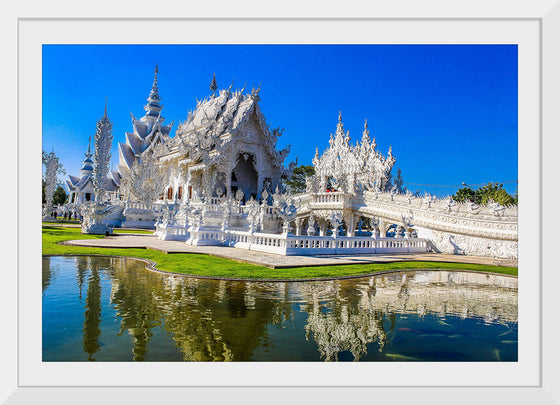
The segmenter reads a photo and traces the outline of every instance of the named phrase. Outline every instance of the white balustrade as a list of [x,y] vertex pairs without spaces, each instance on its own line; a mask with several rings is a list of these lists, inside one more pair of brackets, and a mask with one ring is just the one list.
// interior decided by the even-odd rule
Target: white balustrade
[[258,233],[252,233],[245,231],[229,231],[224,232],[223,240],[226,246],[258,251],[290,255],[343,254],[378,254],[401,253],[419,253],[429,251],[429,244],[427,239],[411,239],[389,238],[373,239],[369,237],[344,237],[340,238],[313,236],[300,236]]

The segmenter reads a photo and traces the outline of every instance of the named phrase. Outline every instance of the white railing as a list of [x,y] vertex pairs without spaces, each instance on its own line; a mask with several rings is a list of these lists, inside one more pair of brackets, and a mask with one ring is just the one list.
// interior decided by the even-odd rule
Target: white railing
[[430,242],[426,239],[380,238],[376,239],[368,237],[342,237],[338,238],[314,236],[300,236],[259,233],[252,233],[244,231],[225,231],[224,236],[224,245],[233,247],[286,255],[355,254],[421,253],[430,251]]
[[189,239],[190,235],[188,229],[183,226],[163,226],[159,225],[156,230],[155,233],[160,240],[166,240],[185,241]]
[[322,193],[316,193],[315,196],[315,202],[318,203],[336,203],[343,202],[344,200],[345,194],[340,192],[326,192]]
[[152,210],[153,208],[153,204],[148,204],[141,202],[126,202],[125,204],[125,208],[132,209],[141,209]]
[[288,236],[286,255],[344,254],[366,254],[415,253],[428,252],[430,248],[429,240],[425,239],[381,238],[376,239],[368,237],[340,237],[336,238],[330,237],[302,236]]

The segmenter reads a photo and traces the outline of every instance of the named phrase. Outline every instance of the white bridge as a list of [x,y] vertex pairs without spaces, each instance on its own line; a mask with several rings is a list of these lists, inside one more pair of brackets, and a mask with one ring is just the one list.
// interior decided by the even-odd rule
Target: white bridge
[[138,203],[130,204],[126,223],[134,223],[134,219],[128,216],[151,216],[159,238],[165,240],[180,240],[193,245],[221,245],[285,255],[355,254],[436,252],[517,259],[517,207],[506,207],[495,204],[480,206],[470,203],[458,203],[450,199],[438,199],[434,197],[417,197],[413,195],[365,191],[362,195],[335,192],[302,194],[288,197],[294,212],[289,216],[283,215],[279,205],[269,205],[264,200],[259,203],[253,200],[245,204],[213,198],[206,201],[192,201],[188,203],[155,204],[150,208],[142,209]]

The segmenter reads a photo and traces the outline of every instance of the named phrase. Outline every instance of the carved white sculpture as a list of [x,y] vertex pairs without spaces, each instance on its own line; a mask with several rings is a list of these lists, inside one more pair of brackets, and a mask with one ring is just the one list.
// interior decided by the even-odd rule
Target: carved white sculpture
[[391,147],[386,158],[376,150],[376,142],[370,140],[368,127],[366,121],[361,142],[354,147],[350,145],[350,134],[344,132],[341,114],[339,115],[336,133],[329,139],[329,148],[320,156],[317,148],[313,163],[315,170],[315,175],[308,179],[308,191],[318,192],[327,190],[329,181],[332,188],[339,191],[354,193],[364,190],[383,191],[391,189],[391,170],[395,162]]
[[107,101],[106,103],[103,117],[97,122],[96,132],[94,138],[94,144],[95,148],[94,155],[93,184],[95,192],[95,200],[97,204],[102,203],[105,195],[105,187],[109,170],[109,165],[111,157],[111,148],[113,136],[112,133],[112,124],[107,115]]
[[168,181],[167,174],[156,164],[156,160],[152,155],[147,154],[140,160],[135,161],[130,171],[125,174],[121,182],[121,191],[128,199],[150,204],[158,199],[164,192]]
[[53,198],[56,187],[57,179],[58,163],[59,159],[55,156],[54,149],[48,156],[46,163],[45,180],[45,200],[46,198],[45,210],[43,218],[43,221],[51,221],[56,220],[52,217],[53,205]]

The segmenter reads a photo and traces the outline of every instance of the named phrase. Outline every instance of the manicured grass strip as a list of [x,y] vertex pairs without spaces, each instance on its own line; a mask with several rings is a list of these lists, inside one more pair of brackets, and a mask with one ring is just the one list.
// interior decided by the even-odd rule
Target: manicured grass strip
[[80,229],[54,226],[44,226],[42,251],[43,255],[70,255],[77,254],[122,256],[142,258],[155,261],[159,270],[199,276],[255,279],[294,279],[339,277],[372,273],[391,270],[418,269],[448,269],[480,271],[512,275],[517,276],[517,268],[485,265],[459,263],[403,261],[397,262],[314,267],[304,267],[280,269],[270,269],[265,267],[202,254],[180,253],[169,254],[149,249],[120,249],[85,247],[58,245],[59,242],[78,239],[99,239],[105,236],[81,234]]
[[131,234],[129,233],[136,234],[153,234],[154,232],[153,230],[149,230],[131,229],[122,229],[114,228],[113,231],[113,233],[118,234]]
[[[113,233],[118,234],[126,234],[130,233],[139,234],[153,234],[154,232],[153,230],[133,229],[127,229],[113,228]],[[50,227],[52,228],[57,227],[57,229],[69,224],[72,225],[79,225],[80,223],[79,221],[75,222],[70,222],[66,221],[66,222],[59,221],[55,223],[42,223],[43,229],[46,227]],[[66,227],[65,229],[75,228],[79,230],[79,227]],[[79,237],[78,239],[87,239],[85,238]]]
[[80,224],[80,221],[78,220],[71,220],[57,219],[56,221],[52,222],[43,222],[44,227],[45,226],[48,226],[52,224]]

